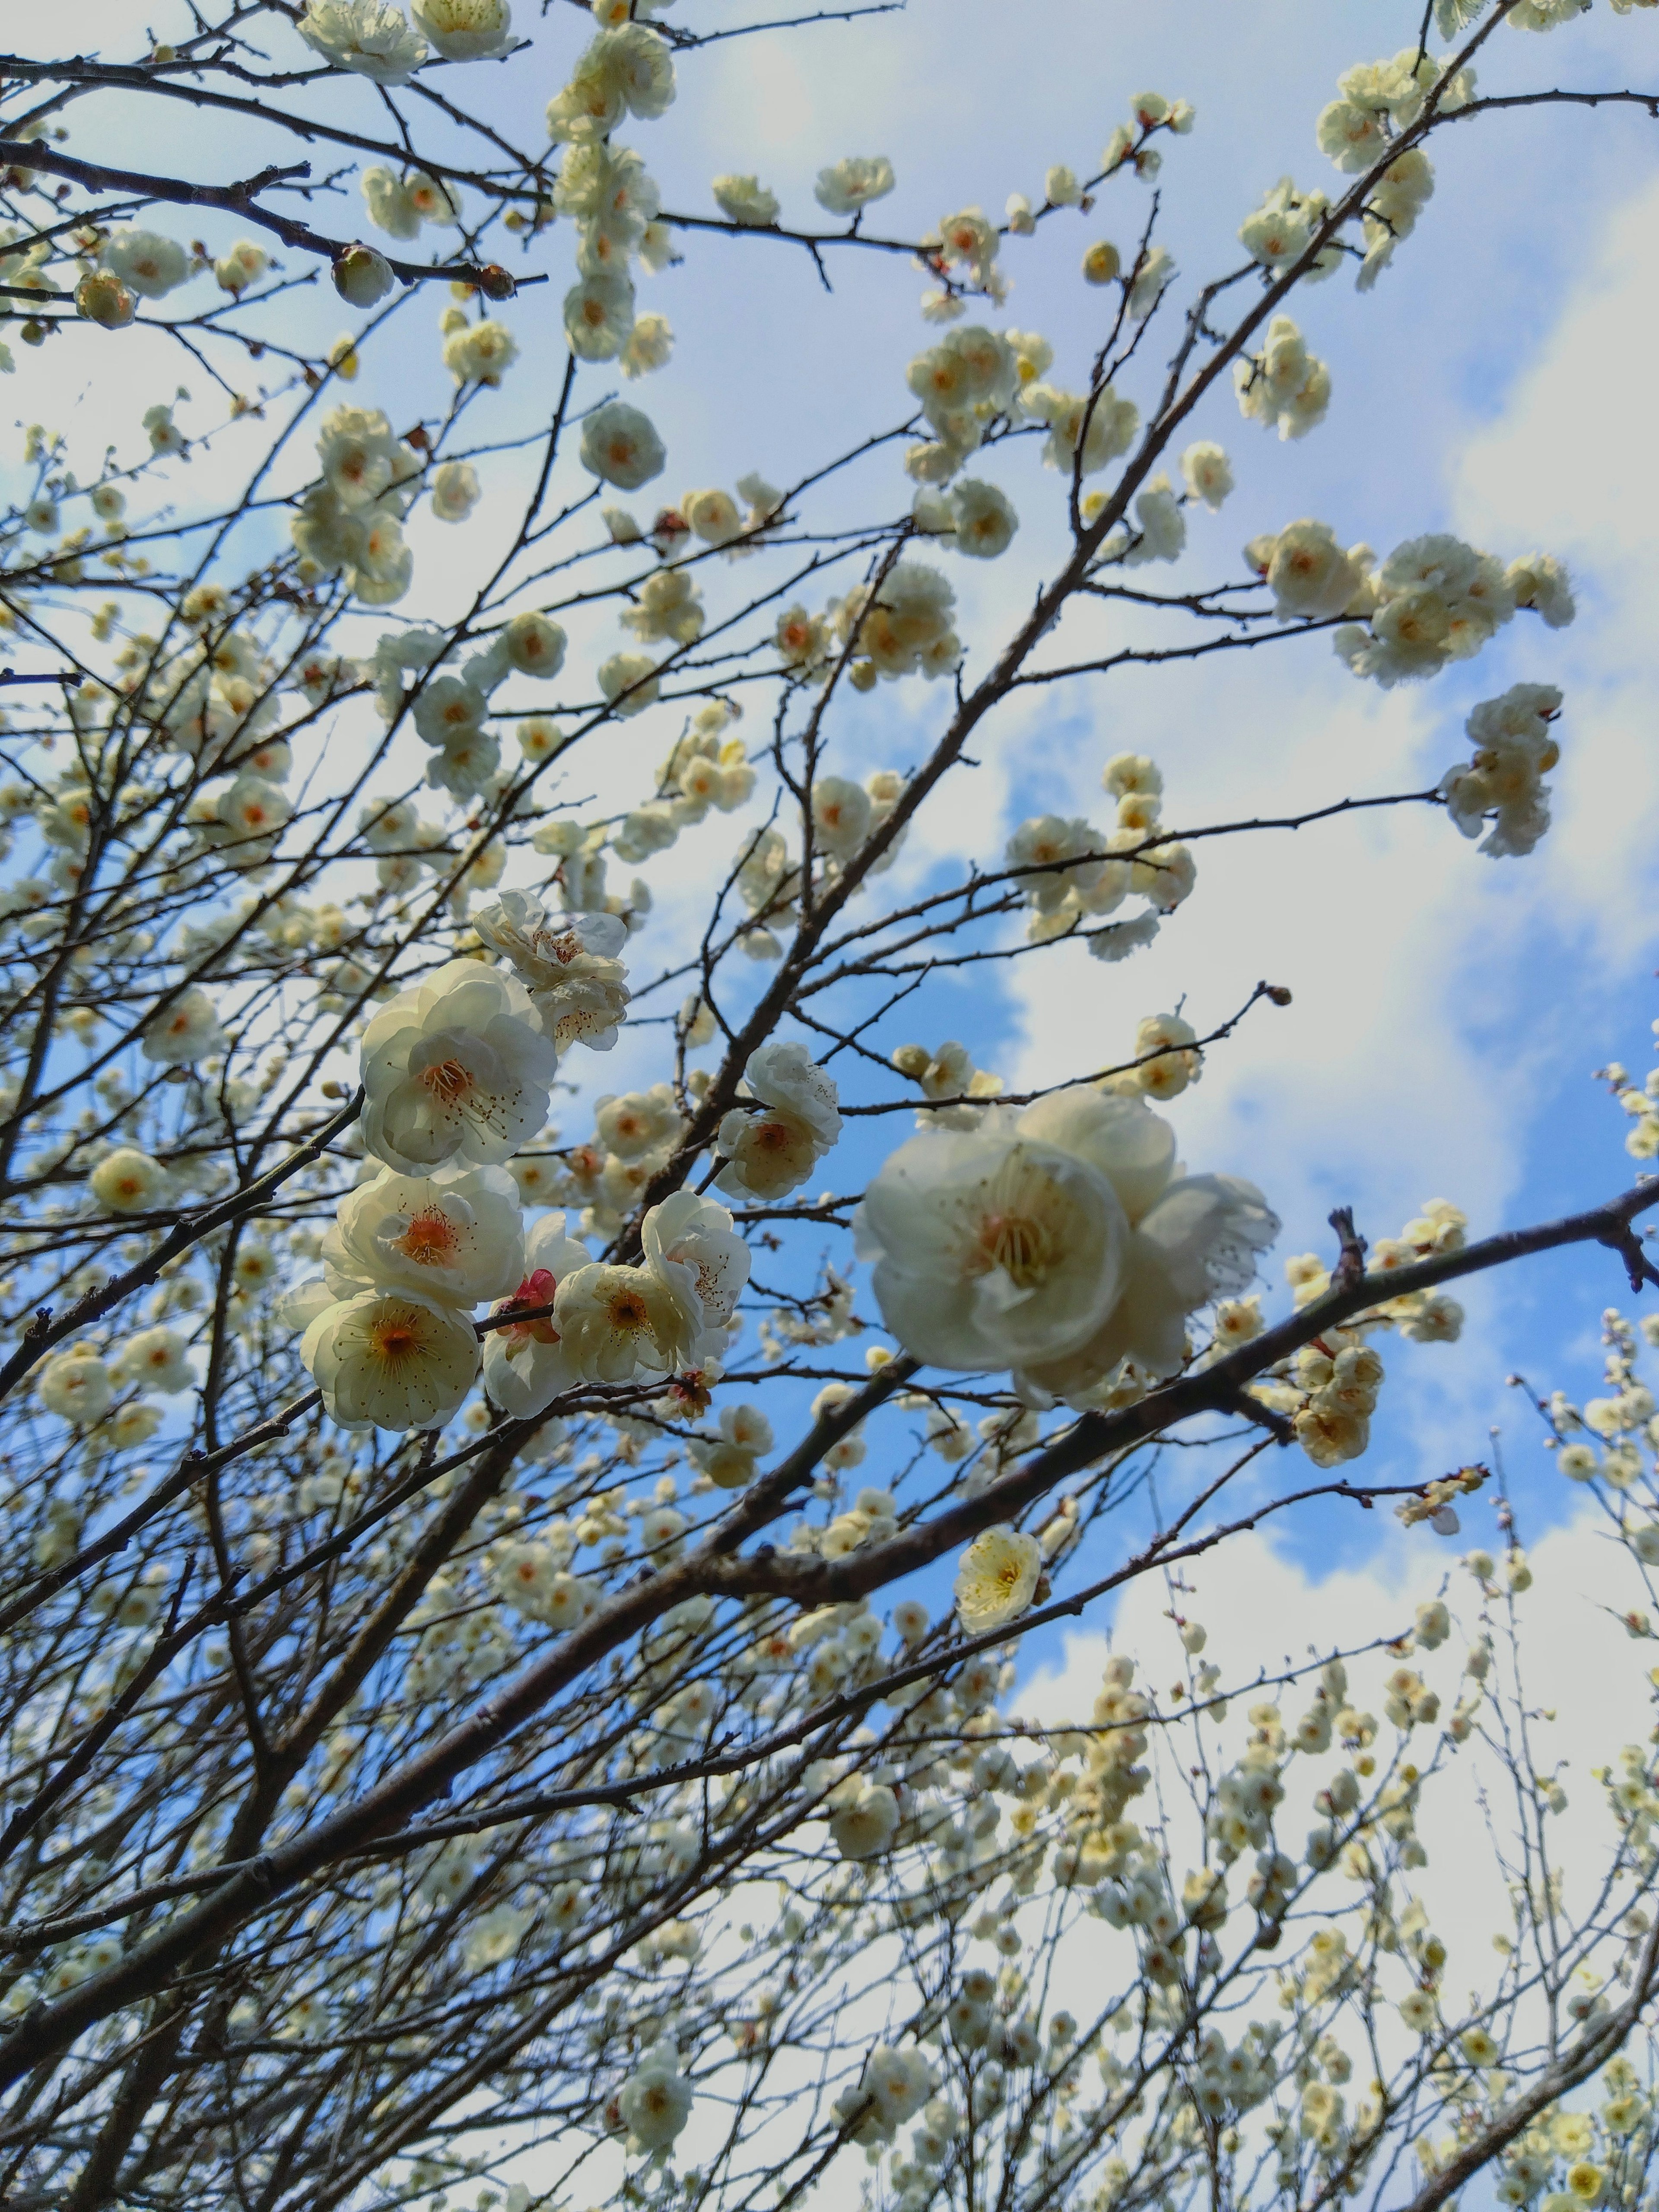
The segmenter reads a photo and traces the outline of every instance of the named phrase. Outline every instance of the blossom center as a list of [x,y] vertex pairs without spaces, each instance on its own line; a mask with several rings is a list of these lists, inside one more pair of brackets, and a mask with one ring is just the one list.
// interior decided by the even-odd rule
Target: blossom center
[[451,1057],[424,1069],[420,1079],[445,1108],[453,1109],[461,1104],[473,1087],[471,1073],[457,1059]]
[[418,1328],[411,1317],[403,1315],[392,1315],[377,1322],[370,1332],[370,1346],[374,1355],[395,1371],[418,1355],[420,1348]]
[[1053,1237],[1044,1224],[1028,1216],[994,1211],[985,1217],[978,1230],[977,1246],[987,1270],[1000,1269],[1018,1289],[1033,1289],[1045,1279],[1054,1259]]
[[443,1265],[455,1254],[459,1243],[459,1228],[438,1206],[433,1206],[413,1215],[404,1235],[394,1241],[392,1248],[419,1265]]

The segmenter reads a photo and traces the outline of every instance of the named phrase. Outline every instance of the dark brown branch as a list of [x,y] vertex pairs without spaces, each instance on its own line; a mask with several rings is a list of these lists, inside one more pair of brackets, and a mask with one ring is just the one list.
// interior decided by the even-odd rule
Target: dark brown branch
[[[355,240],[327,238],[304,223],[257,205],[255,196],[276,183],[310,176],[310,163],[269,167],[249,179],[227,186],[205,185],[92,163],[33,142],[0,141],[0,163],[44,170],[94,190],[118,191],[144,201],[210,207],[228,212],[274,234],[287,246],[337,261]],[[506,270],[471,262],[422,265],[382,256],[395,275],[407,283],[438,279],[468,283],[493,298],[509,297],[517,286]],[[516,280],[520,283],[547,280],[532,277]]]

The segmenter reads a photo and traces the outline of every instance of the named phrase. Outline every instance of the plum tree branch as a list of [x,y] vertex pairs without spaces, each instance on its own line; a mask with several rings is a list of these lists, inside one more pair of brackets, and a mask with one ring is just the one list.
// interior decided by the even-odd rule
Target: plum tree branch
[[927,1564],[1025,1509],[1062,1479],[1197,1415],[1228,1410],[1250,1380],[1367,1307],[1578,1243],[1615,1241],[1639,1214],[1659,1203],[1659,1182],[1648,1182],[1588,1212],[1510,1231],[1332,1291],[1245,1346],[1152,1392],[1138,1404],[1109,1414],[1085,1413],[1066,1433],[1012,1472],[902,1534],[836,1563],[791,1559],[768,1545],[745,1555],[738,1547],[766,1523],[836,1442],[915,1372],[915,1363],[896,1359],[847,1402],[822,1416],[796,1449],[745,1493],[728,1516],[682,1562],[638,1577],[465,1721],[352,1803],[273,1850],[133,1948],[118,1963],[40,2007],[0,2046],[0,2085],[14,2081],[103,2017],[167,1987],[173,1975],[201,1951],[214,1949],[276,1894],[392,1830],[502,1742],[562,1689],[674,1606],[696,1595],[786,1596],[806,1608],[862,1596]]

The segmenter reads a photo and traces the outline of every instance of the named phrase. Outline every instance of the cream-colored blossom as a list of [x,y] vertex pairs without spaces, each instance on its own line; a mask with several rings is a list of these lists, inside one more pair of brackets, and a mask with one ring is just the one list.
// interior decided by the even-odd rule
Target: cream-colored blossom
[[1002,1524],[981,1531],[961,1557],[954,1587],[957,1614],[966,1634],[976,1635],[1000,1629],[1024,1612],[1031,1603],[1042,1569],[1042,1547],[1035,1536]]
[[301,1343],[300,1355],[322,1395],[325,1412],[343,1428],[401,1431],[441,1427],[459,1410],[478,1372],[479,1348],[471,1322],[452,1308],[404,1291],[369,1289],[327,1307],[312,1320]]
[[427,980],[398,994],[368,1024],[362,1039],[362,1078],[367,1093],[362,1125],[366,1146],[378,1158],[407,1174],[419,1174],[454,1157],[478,1164],[505,1163],[545,1121],[557,1052],[543,1032],[528,994],[516,979],[477,961],[451,961]]

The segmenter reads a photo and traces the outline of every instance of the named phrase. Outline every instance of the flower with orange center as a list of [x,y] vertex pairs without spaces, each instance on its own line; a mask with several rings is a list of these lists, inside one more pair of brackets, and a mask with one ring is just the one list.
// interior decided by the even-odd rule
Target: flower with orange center
[[228,1042],[207,994],[198,987],[185,990],[143,1029],[140,1047],[146,1059],[166,1064],[188,1064],[224,1049]]
[[459,676],[441,675],[428,680],[416,700],[412,713],[417,732],[426,744],[450,747],[480,732],[488,712],[488,700],[482,690]]
[[586,417],[580,439],[580,456],[583,466],[592,475],[625,491],[635,491],[661,472],[666,458],[662,442],[651,420],[641,410],[617,399],[604,404]]
[[301,1356],[320,1390],[327,1414],[343,1428],[400,1431],[441,1427],[459,1411],[477,1375],[480,1353],[471,1322],[451,1309],[416,1295],[370,1288],[329,1306],[312,1321],[301,1342]]
[[452,961],[428,981],[400,994],[370,1022],[362,1041],[362,1072],[367,1097],[362,1128],[368,1150],[404,1174],[419,1175],[457,1157],[461,1163],[494,1164],[507,1160],[544,1122],[557,1055],[526,991],[517,979],[473,960]]
[[766,1199],[779,1197],[806,1181],[820,1153],[810,1127],[793,1115],[780,1109],[759,1115],[728,1114],[720,1127],[719,1145],[727,1161],[717,1180],[720,1188],[735,1196]]
[[163,1202],[168,1181],[166,1170],[154,1158],[133,1147],[120,1147],[96,1164],[88,1180],[93,1194],[107,1211],[124,1213],[144,1212]]
[[556,1303],[556,1319],[567,1352],[588,1382],[627,1382],[640,1370],[661,1372],[691,1364],[691,1353],[702,1325],[702,1307],[695,1291],[648,1267],[629,1267],[594,1263],[561,1280]]
[[346,1194],[321,1249],[328,1286],[337,1298],[372,1285],[405,1289],[444,1305],[466,1309],[507,1292],[523,1273],[523,1237],[517,1186],[504,1168],[447,1166],[427,1176],[407,1176],[390,1167]]
[[1004,1525],[989,1528],[976,1537],[962,1557],[955,1586],[957,1614],[967,1634],[975,1635],[1000,1628],[1027,1609],[1035,1593],[1042,1569],[1042,1551],[1037,1538]]

